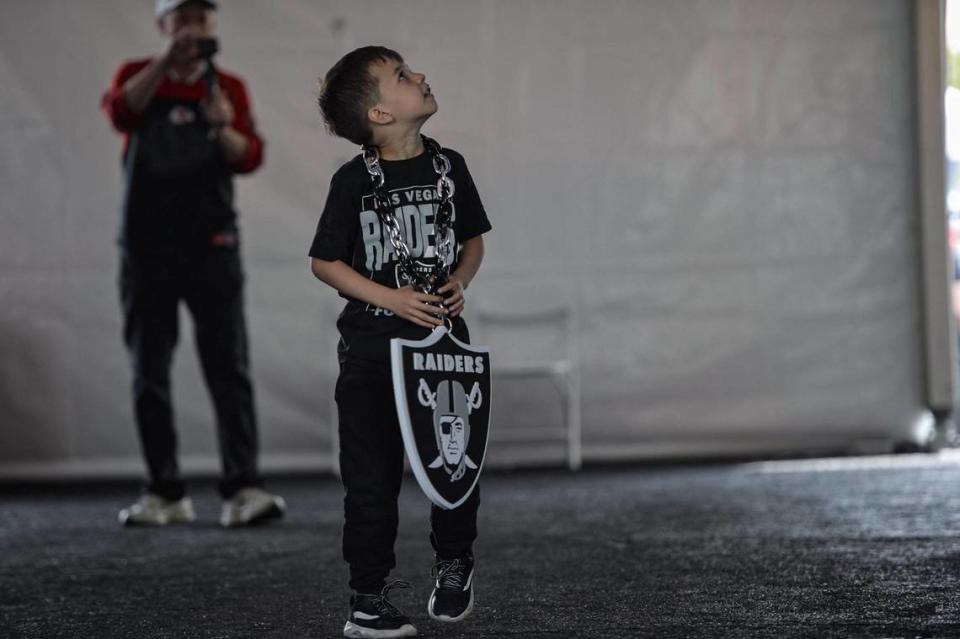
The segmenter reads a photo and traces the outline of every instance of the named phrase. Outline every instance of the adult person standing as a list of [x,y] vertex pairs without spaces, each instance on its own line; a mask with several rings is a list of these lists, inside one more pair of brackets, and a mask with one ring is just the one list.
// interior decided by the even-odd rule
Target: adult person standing
[[134,412],[149,479],[139,500],[118,514],[122,525],[193,522],[195,513],[179,469],[169,373],[178,334],[178,306],[183,300],[193,317],[198,355],[215,410],[222,471],[219,491],[224,501],[220,521],[223,526],[239,526],[284,516],[284,500],[265,491],[257,466],[258,438],[243,308],[243,275],[232,176],[254,172],[262,163],[264,144],[256,130],[245,85],[239,77],[214,68],[216,2],[205,0],[156,0],[156,21],[167,45],[159,56],[122,63],[101,105],[114,126],[124,136],[123,159],[125,190],[122,208],[120,290],[124,319],[124,339],[133,368]]

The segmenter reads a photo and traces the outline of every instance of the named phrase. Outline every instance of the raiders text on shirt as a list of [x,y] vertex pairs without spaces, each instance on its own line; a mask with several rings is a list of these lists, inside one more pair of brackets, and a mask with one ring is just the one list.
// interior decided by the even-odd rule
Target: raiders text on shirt
[[[424,187],[418,186],[390,192],[391,204],[395,207],[393,212],[402,229],[405,242],[412,258],[434,258],[434,220],[436,212],[436,191],[434,187]],[[369,271],[380,271],[384,264],[396,260],[395,250],[374,208],[372,195],[368,195],[363,198],[363,209],[360,213],[360,227],[366,255],[365,267]],[[456,205],[451,201],[451,225],[456,221]],[[454,260],[454,253],[447,256],[448,264]]]

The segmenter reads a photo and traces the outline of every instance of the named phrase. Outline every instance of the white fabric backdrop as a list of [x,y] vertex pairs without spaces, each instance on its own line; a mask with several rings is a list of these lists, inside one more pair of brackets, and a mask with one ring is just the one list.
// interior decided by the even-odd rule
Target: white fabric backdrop
[[[584,386],[584,443],[588,458],[781,450],[903,436],[920,408],[922,379],[914,154],[911,4],[908,0],[685,0],[283,1],[224,0],[220,20],[224,66],[246,76],[268,148],[265,168],[240,182],[253,362],[266,467],[326,467],[338,299],[310,276],[305,255],[332,173],[355,149],[324,134],[314,104],[315,81],[346,49],[378,42],[400,50],[414,69],[426,72],[441,107],[425,131],[466,156],[495,227],[470,304],[532,309],[563,301],[577,310]],[[0,296],[0,474],[140,471],[128,393],[129,375],[120,339],[114,239],[120,198],[119,142],[98,110],[98,100],[120,60],[160,49],[148,0],[5,0],[0,7]],[[173,381],[187,468],[215,468],[212,418],[186,321]],[[496,427],[552,421],[558,414],[548,387],[535,384],[520,390],[498,386]],[[505,357],[538,342],[475,325],[474,334]],[[560,458],[559,445],[528,449],[541,459]],[[515,458],[517,449],[500,446],[491,463]]]

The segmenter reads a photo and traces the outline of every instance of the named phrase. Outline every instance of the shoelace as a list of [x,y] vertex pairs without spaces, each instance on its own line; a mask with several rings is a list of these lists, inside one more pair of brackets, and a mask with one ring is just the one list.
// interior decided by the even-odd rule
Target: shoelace
[[433,575],[437,580],[439,586],[445,588],[463,589],[465,575],[464,572],[459,570],[461,564],[459,558],[451,560],[442,560],[433,566]]
[[394,588],[403,589],[407,589],[411,588],[411,584],[403,580],[394,580],[385,585],[378,596],[373,601],[373,603],[381,614],[387,616],[402,616],[402,612],[386,599],[390,590]]

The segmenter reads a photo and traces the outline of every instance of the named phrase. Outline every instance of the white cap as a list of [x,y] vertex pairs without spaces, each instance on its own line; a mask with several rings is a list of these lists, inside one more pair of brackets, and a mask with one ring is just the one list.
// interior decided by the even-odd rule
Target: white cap
[[[157,0],[156,2],[155,13],[157,17],[161,17],[166,14],[176,9],[182,5],[195,0]],[[198,0],[212,9],[217,9],[217,4],[213,0]]]

